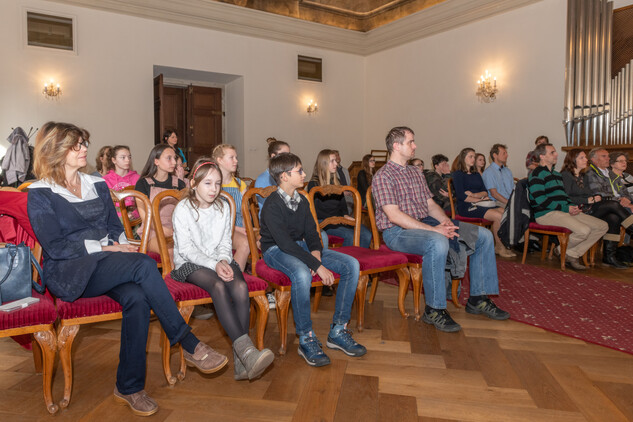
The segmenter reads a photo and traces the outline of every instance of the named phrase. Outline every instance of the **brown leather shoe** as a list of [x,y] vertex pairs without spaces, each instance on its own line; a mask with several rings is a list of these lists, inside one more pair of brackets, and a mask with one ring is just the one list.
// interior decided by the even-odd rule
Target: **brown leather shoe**
[[223,368],[228,362],[228,358],[225,356],[219,353],[203,342],[199,342],[193,354],[188,353],[187,351],[183,349],[184,358],[188,366],[192,366],[195,367],[203,373],[208,374],[216,372]]
[[134,414],[141,416],[150,416],[158,411],[158,406],[156,402],[148,396],[145,390],[142,390],[133,394],[125,395],[119,392],[117,387],[114,388],[114,396],[117,401],[127,404],[130,407]]

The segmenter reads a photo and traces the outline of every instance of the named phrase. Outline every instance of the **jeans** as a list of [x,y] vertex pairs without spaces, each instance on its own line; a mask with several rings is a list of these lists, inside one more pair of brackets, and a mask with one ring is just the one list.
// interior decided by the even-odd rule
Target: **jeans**
[[[397,225],[383,232],[383,238],[387,246],[394,251],[409,253],[423,256],[422,272],[425,301],[428,306],[437,309],[446,309],[446,301],[445,270],[449,244],[448,239],[441,234],[427,230],[415,229],[403,229]],[[470,257],[469,273],[470,277],[470,296],[491,295],[497,295],[499,291],[493,234],[487,229],[478,226],[478,234],[474,252]]]
[[146,368],[146,347],[149,327],[150,309],[153,309],[172,345],[183,339],[191,330],[182,317],[168,289],[157,268],[155,261],[146,255],[138,253],[113,252],[99,261],[81,297],[88,298],[106,294],[122,306],[121,344],[116,385],[121,394],[132,394],[144,389]]
[[[326,227],[325,232],[329,235],[339,236],[339,237],[343,238],[343,246],[353,246],[354,236],[354,230],[352,227],[343,225],[335,225]],[[369,248],[371,243],[372,235],[371,231],[368,228],[361,224],[360,227],[360,247]]]
[[[292,283],[291,292],[291,300],[297,335],[304,336],[312,331],[312,324],[310,312],[310,290],[312,279],[310,268],[299,259],[280,250],[278,246],[273,246],[264,252],[264,260],[269,267],[279,270],[289,277]],[[323,249],[321,255],[321,262],[324,267],[340,275],[340,279],[337,290],[333,324],[347,324],[351,316],[351,310],[358,282],[360,269],[359,262],[353,257],[327,249]],[[305,241],[297,241],[298,245],[309,252]]]

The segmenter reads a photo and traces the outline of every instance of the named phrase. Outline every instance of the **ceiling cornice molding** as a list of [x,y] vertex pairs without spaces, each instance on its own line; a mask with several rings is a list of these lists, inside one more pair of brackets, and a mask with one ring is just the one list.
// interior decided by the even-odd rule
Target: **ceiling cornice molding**
[[448,0],[365,33],[335,27],[219,2],[203,0],[104,0],[48,0],[54,2],[157,20],[261,38],[361,55],[367,55],[423,38],[543,0]]

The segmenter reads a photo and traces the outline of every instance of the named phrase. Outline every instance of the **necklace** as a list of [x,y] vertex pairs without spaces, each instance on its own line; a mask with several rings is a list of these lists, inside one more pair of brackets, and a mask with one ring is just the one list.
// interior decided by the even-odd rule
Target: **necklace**
[[[66,184],[68,189],[75,195],[80,188],[81,184],[80,180],[76,180],[73,187],[67,180]],[[79,179],[78,173],[76,176],[76,179]]]

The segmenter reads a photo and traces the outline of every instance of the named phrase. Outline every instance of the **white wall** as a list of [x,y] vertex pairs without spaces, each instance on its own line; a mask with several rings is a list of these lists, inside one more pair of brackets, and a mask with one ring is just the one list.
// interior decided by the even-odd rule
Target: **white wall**
[[[92,163],[97,150],[101,145],[121,143],[131,145],[136,170],[141,170],[153,141],[153,106],[152,77],[153,65],[159,65],[244,76],[225,88],[230,95],[243,99],[243,104],[227,103],[227,143],[234,143],[243,154],[239,157],[242,174],[255,178],[266,166],[266,137],[273,136],[288,141],[293,151],[303,158],[306,168],[311,168],[319,150],[328,147],[338,147],[344,160],[352,161],[359,153],[351,141],[359,138],[363,124],[363,57],[357,56],[132,17],[37,0],[0,1],[0,16],[4,17],[0,30],[0,55],[2,62],[0,73],[0,146],[7,148],[6,137],[13,126],[38,127],[48,120],[68,121],[86,128],[91,132],[92,145],[89,158]],[[78,16],[78,56],[24,47],[22,37],[24,7]],[[324,64],[324,82],[320,84],[296,80],[296,62],[298,53],[322,57]],[[47,101],[41,93],[43,83],[51,77],[62,84],[63,95],[60,101]],[[305,111],[308,99],[313,97],[320,105],[319,115],[309,117]],[[231,116],[240,116],[245,123],[240,127]]]
[[[566,2],[561,0],[545,1],[372,55],[367,58],[365,87],[366,97],[366,130],[365,149],[384,147],[384,138],[390,128],[399,125],[408,125],[416,132],[417,156],[423,158],[429,168],[431,155],[442,152],[452,160],[464,146],[470,146],[487,156],[490,148],[496,141],[509,146],[509,165],[516,177],[525,175],[524,160],[537,135],[546,134],[555,145],[562,146],[564,142],[563,115]],[[499,91],[497,100],[492,103],[479,103],[475,94],[477,78],[487,69],[497,77]]]

